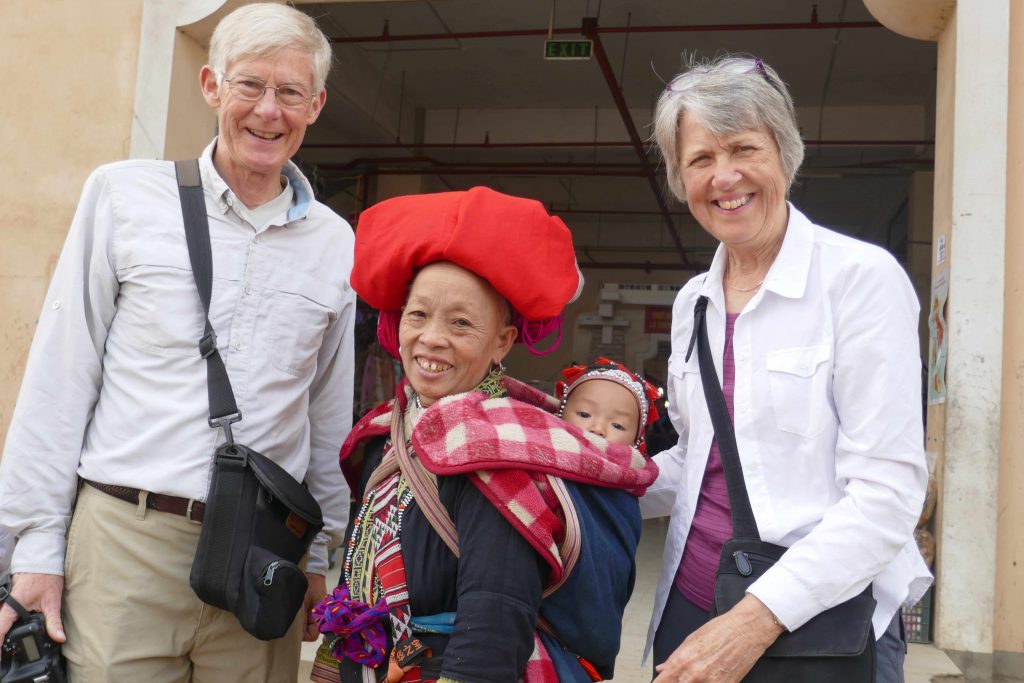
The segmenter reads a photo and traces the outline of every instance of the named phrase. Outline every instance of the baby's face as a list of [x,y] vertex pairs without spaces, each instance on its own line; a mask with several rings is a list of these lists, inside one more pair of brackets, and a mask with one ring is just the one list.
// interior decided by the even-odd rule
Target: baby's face
[[637,400],[629,389],[614,381],[598,379],[590,379],[577,386],[569,396],[563,416],[571,424],[602,437],[611,443],[631,445],[638,439],[639,407]]

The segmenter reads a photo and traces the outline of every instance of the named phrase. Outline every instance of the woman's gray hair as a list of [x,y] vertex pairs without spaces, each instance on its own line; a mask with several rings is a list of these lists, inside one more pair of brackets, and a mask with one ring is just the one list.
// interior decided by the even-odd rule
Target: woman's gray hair
[[692,116],[715,136],[727,136],[766,128],[772,135],[778,147],[783,171],[787,179],[787,193],[804,158],[804,147],[797,123],[793,101],[786,86],[773,69],[759,59],[747,56],[725,56],[708,61],[692,59],[686,70],[669,82],[657,103],[654,115],[654,137],[665,161],[669,188],[679,200],[686,202],[679,151],[680,122],[684,113]]
[[216,73],[219,84],[230,63],[244,58],[265,57],[285,49],[296,49],[309,55],[313,72],[314,96],[322,92],[331,65],[332,55],[331,46],[312,18],[291,6],[273,3],[258,3],[243,6],[224,17],[218,24],[212,36],[209,54],[210,64]]

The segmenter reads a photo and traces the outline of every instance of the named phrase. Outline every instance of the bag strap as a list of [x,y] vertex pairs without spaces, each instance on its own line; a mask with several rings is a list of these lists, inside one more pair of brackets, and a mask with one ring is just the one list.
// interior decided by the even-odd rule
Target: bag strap
[[698,361],[703,389],[719,449],[728,491],[734,538],[760,539],[756,521],[752,511],[746,487],[733,425],[722,388],[717,375],[709,344],[706,320],[707,296],[699,296],[694,308],[694,326],[686,359],[690,358],[695,342],[698,350]]
[[210,243],[210,233],[198,159],[175,161],[175,167],[189,256],[195,281],[204,310],[205,323],[203,336],[198,345],[200,354],[207,362],[208,391],[210,411],[209,427],[224,429],[227,444],[234,443],[230,424],[241,420],[242,416],[237,406],[225,365],[217,346],[217,338],[209,318],[212,289],[212,253]]
[[391,428],[391,440],[401,469],[409,484],[418,505],[432,527],[456,558],[460,557],[458,534],[454,522],[439,497],[436,475],[426,470],[419,458],[413,458],[408,451],[402,412],[397,401],[393,409]]

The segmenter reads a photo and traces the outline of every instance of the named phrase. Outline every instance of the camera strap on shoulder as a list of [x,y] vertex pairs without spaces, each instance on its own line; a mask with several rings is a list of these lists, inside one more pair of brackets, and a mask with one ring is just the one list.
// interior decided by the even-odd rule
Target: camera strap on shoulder
[[185,228],[187,246],[194,277],[205,314],[204,333],[198,344],[200,354],[206,361],[207,367],[210,414],[209,423],[211,427],[223,429],[227,444],[234,442],[230,424],[241,420],[242,416],[237,406],[225,364],[218,349],[216,335],[209,318],[212,292],[212,254],[208,219],[198,159],[175,161],[175,167]]

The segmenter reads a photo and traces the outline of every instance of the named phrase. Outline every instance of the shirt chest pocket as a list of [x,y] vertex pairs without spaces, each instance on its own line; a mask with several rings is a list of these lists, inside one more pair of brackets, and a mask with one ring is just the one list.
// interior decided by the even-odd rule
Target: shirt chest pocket
[[685,361],[685,354],[680,353],[672,354],[669,360],[669,372],[677,389],[673,395],[669,396],[669,401],[674,401],[684,424],[690,428],[692,411],[707,412],[695,350],[689,361]]
[[186,250],[178,243],[139,243],[131,243],[122,259],[122,266],[118,271],[120,289],[117,305],[117,311],[111,332],[124,334],[128,343],[157,355],[198,356],[198,341],[203,332],[203,311]]
[[831,375],[832,348],[829,343],[811,346],[783,349],[768,353],[766,359],[773,411],[777,427],[781,430],[810,438],[818,435],[827,424],[827,417],[832,411],[829,396],[829,379]]
[[292,291],[275,290],[267,292],[265,320],[268,358],[273,367],[287,374],[297,377],[311,376],[329,324],[336,316],[329,293],[313,287],[287,287]]

